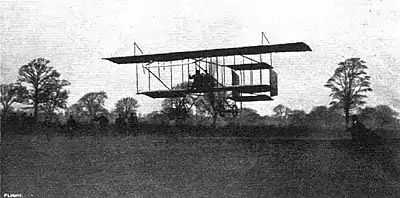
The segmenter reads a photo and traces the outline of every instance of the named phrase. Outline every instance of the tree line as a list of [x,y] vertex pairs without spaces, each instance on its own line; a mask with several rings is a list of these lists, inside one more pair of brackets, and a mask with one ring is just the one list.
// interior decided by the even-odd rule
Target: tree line
[[[304,110],[293,110],[280,104],[273,109],[275,115],[271,116],[259,116],[255,110],[245,108],[240,111],[242,115],[235,119],[235,123],[246,124],[260,124],[273,123],[279,125],[312,125],[327,128],[345,129],[349,128],[350,116],[355,115],[359,116],[361,121],[367,122],[367,126],[374,129],[387,127],[397,129],[399,121],[397,118],[398,113],[386,105],[379,105],[375,107],[365,106],[367,97],[366,93],[371,92],[371,76],[367,76],[367,69],[366,62],[358,58],[351,58],[339,63],[331,78],[329,78],[324,86],[330,89],[332,100],[328,106],[315,106],[308,115]],[[227,97],[220,93],[207,93],[200,98],[190,95],[183,100],[174,98],[170,99],[165,99],[162,104],[163,109],[160,111],[155,111],[147,116],[147,121],[158,123],[168,122],[168,118],[172,114],[176,114],[175,110],[184,103],[185,107],[194,104],[197,112],[189,111],[187,115],[189,122],[193,122],[200,117],[202,121],[207,116],[212,118],[212,124],[216,125],[218,121],[222,123],[231,123],[232,118],[221,116],[217,104],[225,102],[217,100],[226,100]],[[183,89],[191,86],[189,82],[176,85],[173,89]],[[218,120],[219,115],[224,118]]]
[[[358,58],[351,58],[339,63],[332,76],[324,86],[331,90],[332,102],[327,106],[316,106],[308,114],[303,110],[293,110],[283,105],[278,105],[273,110],[275,115],[269,116],[261,116],[254,110],[246,108],[241,109],[238,117],[234,118],[230,114],[224,115],[220,110],[218,105],[225,102],[226,98],[225,93],[207,93],[200,97],[193,95],[189,95],[183,100],[179,98],[169,98],[162,100],[162,111],[155,111],[141,118],[142,122],[153,123],[167,123],[175,119],[177,114],[182,113],[177,111],[178,106],[191,110],[183,113],[187,123],[205,123],[211,120],[209,124],[216,125],[221,123],[251,124],[298,125],[302,126],[306,123],[325,128],[343,126],[348,127],[351,115],[357,115],[372,128],[383,128],[387,126],[396,126],[398,113],[386,105],[379,105],[375,107],[365,106],[367,97],[366,93],[372,91],[370,81],[371,77],[367,75],[365,62]],[[128,97],[118,100],[113,111],[109,112],[104,105],[109,96],[103,91],[86,93],[75,103],[67,107],[67,101],[69,97],[69,91],[65,88],[72,84],[68,81],[61,78],[61,74],[49,65],[50,61],[43,58],[33,60],[19,69],[18,80],[14,83],[1,85],[1,91],[2,117],[7,117],[7,113],[18,111],[13,108],[13,104],[19,103],[24,105],[19,109],[32,111],[34,120],[38,121],[38,115],[51,116],[60,119],[65,119],[66,115],[71,115],[80,122],[89,122],[97,116],[103,115],[114,121],[118,114],[125,118],[137,115],[138,101],[134,98]],[[190,81],[174,86],[173,89],[184,89],[190,87]]]
[[[0,100],[2,107],[1,114],[3,118],[7,118],[10,112],[16,113],[32,112],[31,116],[35,122],[40,121],[40,115],[57,119],[65,119],[65,115],[72,115],[80,121],[86,120],[90,122],[95,116],[104,115],[108,116],[121,114],[126,117],[132,113],[136,114],[137,109],[139,105],[136,99],[129,97],[123,98],[117,101],[115,105],[115,110],[109,112],[104,106],[105,101],[108,97],[104,91],[87,93],[83,96],[74,104],[67,108],[67,102],[70,92],[65,88],[72,84],[68,81],[61,78],[61,74],[55,69],[49,65],[50,61],[43,58],[31,60],[28,64],[21,66],[18,72],[19,76],[15,83],[7,84],[1,84],[1,95]],[[21,104],[18,109],[14,109],[13,105],[17,103]]]

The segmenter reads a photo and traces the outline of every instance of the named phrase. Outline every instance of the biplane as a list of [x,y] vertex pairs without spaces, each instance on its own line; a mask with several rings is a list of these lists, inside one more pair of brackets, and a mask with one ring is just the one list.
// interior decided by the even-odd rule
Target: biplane
[[[185,101],[188,96],[197,96],[196,98],[206,94],[211,97],[213,109],[222,117],[227,113],[231,113],[235,118],[238,114],[238,106],[235,104],[239,102],[266,101],[273,100],[273,97],[278,95],[278,82],[277,73],[273,70],[272,61],[272,53],[287,52],[302,52],[311,51],[310,47],[306,44],[301,42],[271,45],[263,45],[263,38],[268,40],[262,32],[262,45],[230,48],[211,49],[205,50],[176,52],[153,54],[143,54],[143,52],[135,42],[134,46],[134,56],[102,58],[117,64],[136,64],[136,76],[137,94],[142,94],[152,98],[178,98],[181,102],[174,108],[176,117],[185,117],[194,104],[196,100],[192,100],[192,104],[186,104]],[[138,68],[140,64],[143,69],[143,73],[148,76],[148,90],[139,90],[139,82],[144,82],[144,79],[139,80],[139,75]],[[165,88],[152,90],[151,87],[152,78],[156,79],[159,85]],[[270,63],[263,61],[263,54],[270,54]],[[176,83],[178,80],[182,85],[185,81],[188,86],[177,88]],[[136,55],[138,49],[142,54]],[[172,78],[174,75],[179,77]]]

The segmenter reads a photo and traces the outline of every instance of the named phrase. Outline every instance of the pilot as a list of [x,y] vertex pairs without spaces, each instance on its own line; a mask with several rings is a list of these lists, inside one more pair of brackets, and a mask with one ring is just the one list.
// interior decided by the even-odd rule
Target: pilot
[[195,74],[191,76],[188,77],[191,79],[193,79],[192,90],[200,88],[203,84],[203,81],[204,75],[200,73],[200,70],[196,70],[196,74]]
[[200,70],[196,70],[196,73],[193,75],[189,76],[189,79],[194,79],[199,76],[201,75],[200,72]]

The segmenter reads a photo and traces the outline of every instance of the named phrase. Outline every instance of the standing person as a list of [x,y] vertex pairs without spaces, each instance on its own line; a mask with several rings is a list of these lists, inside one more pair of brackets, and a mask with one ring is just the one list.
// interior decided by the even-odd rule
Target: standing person
[[67,121],[67,133],[70,139],[71,137],[72,139],[73,133],[73,131],[76,127],[76,121],[74,120],[72,115],[70,115],[68,120]]
[[117,133],[122,134],[123,134],[126,124],[125,119],[121,116],[123,115],[119,114],[115,121],[116,128]]
[[366,129],[365,125],[361,122],[359,120],[356,115],[353,115],[352,118],[352,125],[350,130],[351,130],[352,139],[358,141],[367,139],[366,138]]
[[[1,127],[6,127],[4,126],[10,127],[9,129],[12,134],[17,134],[17,136],[19,132],[18,127],[20,126],[20,122],[18,114],[14,112],[12,112],[5,117],[1,117],[0,122],[2,125]],[[1,128],[3,129],[5,128]]]
[[45,135],[48,141],[52,140],[51,139],[51,134],[52,126],[51,121],[49,116],[46,116],[46,117],[43,124],[44,130]]
[[96,116],[94,119],[95,122],[99,122],[100,129],[100,133],[107,133],[109,135],[108,131],[107,130],[109,122],[109,120],[106,116],[102,115],[99,117]]
[[34,132],[35,132],[36,128],[36,121],[32,113],[31,112],[28,118],[27,116],[27,125],[28,133],[31,134]]
[[133,131],[133,129],[137,126],[138,122],[138,121],[137,117],[135,113],[131,113],[129,118],[128,121],[128,125],[129,131]]
[[18,133],[21,134],[25,134],[26,132],[27,127],[28,123],[27,114],[26,112],[23,112],[21,116],[19,118],[19,122]]

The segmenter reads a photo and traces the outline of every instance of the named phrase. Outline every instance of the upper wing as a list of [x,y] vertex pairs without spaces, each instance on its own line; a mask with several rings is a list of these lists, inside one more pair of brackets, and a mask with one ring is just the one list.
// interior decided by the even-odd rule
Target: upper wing
[[245,47],[231,48],[216,49],[208,50],[190,51],[155,54],[135,56],[118,57],[104,58],[105,59],[118,64],[143,63],[157,62],[172,61],[188,59],[192,59],[210,57],[230,56],[237,55],[249,55],[269,53],[284,52],[294,52],[311,51],[311,48],[306,44],[302,42],[298,42],[296,43],[292,43],[272,45],[249,46]]

